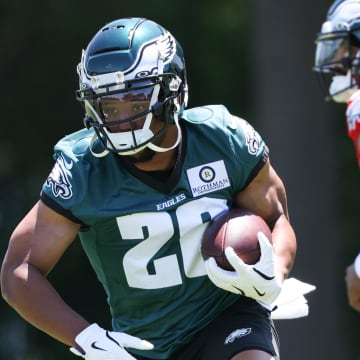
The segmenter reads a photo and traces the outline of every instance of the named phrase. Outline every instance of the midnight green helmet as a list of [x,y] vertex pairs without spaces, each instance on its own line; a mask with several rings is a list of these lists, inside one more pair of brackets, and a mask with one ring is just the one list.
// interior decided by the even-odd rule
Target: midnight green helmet
[[[83,52],[81,62],[78,66],[79,82],[79,90],[76,91],[77,99],[83,103],[86,111],[85,126],[94,128],[97,137],[104,148],[104,152],[96,155],[105,155],[110,151],[123,155],[130,155],[140,151],[147,147],[155,151],[166,151],[175,147],[180,142],[181,136],[178,120],[187,103],[187,85],[185,61],[182,49],[180,45],[168,30],[152,21],[141,18],[126,18],[113,21],[104,26],[97,32]],[[175,124],[178,128],[178,138],[175,144],[169,148],[163,148],[153,143],[154,139],[163,134],[169,124]],[[162,122],[162,128],[154,130],[150,127],[154,117]]]

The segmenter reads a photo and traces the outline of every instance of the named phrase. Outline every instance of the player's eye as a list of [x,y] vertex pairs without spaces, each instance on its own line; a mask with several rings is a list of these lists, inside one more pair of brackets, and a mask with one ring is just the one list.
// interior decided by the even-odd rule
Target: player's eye
[[119,112],[117,108],[106,108],[104,112],[106,116],[110,116],[115,115]]
[[145,107],[144,104],[133,104],[132,107],[132,112],[137,113],[139,113],[145,111]]

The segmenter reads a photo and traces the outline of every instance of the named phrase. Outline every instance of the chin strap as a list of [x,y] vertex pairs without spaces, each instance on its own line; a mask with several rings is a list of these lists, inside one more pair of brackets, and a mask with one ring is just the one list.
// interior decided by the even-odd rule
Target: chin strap
[[[136,152],[140,152],[142,150],[146,147],[147,147],[154,151],[159,152],[165,152],[171,150],[175,148],[179,145],[180,142],[182,137],[181,133],[181,129],[179,123],[178,115],[176,112],[174,115],[174,123],[176,127],[177,133],[177,138],[175,142],[172,146],[168,147],[161,147],[150,142],[143,147],[139,148]],[[92,155],[98,158],[100,158],[104,157],[110,153],[110,150],[106,149],[106,148],[101,152],[95,152],[94,149],[94,145],[96,141],[97,141],[99,137],[97,133],[95,132],[92,137],[91,139],[89,148]],[[126,154],[122,152],[118,152],[118,155],[131,155],[130,153]]]
[[177,138],[175,142],[172,146],[166,148],[158,146],[150,142],[150,143],[146,145],[149,148],[154,151],[159,152],[165,152],[173,149],[177,147],[179,144],[181,140],[181,129],[179,124],[178,113],[175,113],[174,116],[174,122],[176,127],[177,133]]
[[94,157],[100,158],[104,157],[109,154],[110,151],[104,148],[103,152],[97,153],[93,150],[94,143],[98,140],[98,136],[96,132],[95,131],[91,139],[89,149],[91,153]]

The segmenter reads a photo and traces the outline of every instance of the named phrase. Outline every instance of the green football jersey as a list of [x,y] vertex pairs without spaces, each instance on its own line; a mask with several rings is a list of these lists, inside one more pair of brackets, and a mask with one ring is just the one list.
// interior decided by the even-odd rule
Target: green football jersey
[[236,300],[239,296],[215,287],[207,276],[200,250],[200,242],[207,223],[219,213],[232,206],[235,194],[245,188],[263,166],[268,156],[266,145],[257,132],[244,120],[231,115],[224,106],[217,105],[189,109],[184,112],[181,122],[183,138],[174,170],[164,179],[138,169],[123,157],[113,153],[101,158],[96,157],[88,150],[94,130],[83,129],[63,138],[55,146],[56,164],[42,188],[42,200],[54,210],[83,225],[79,237],[90,262],[106,292],[115,330],[127,333],[151,341],[155,347],[152,351],[129,350],[133,353],[156,359],[166,359],[182,345],[190,341],[194,335]]

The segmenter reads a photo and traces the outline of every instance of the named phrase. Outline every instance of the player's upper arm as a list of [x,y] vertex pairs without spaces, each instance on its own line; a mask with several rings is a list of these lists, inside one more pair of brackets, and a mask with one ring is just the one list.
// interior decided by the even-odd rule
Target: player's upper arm
[[285,189],[282,181],[270,164],[268,159],[263,167],[252,181],[248,185],[245,189],[237,194],[235,200],[235,206],[246,208],[252,210],[265,219],[271,227],[279,217],[279,216],[283,214],[288,217],[287,201]]
[[46,275],[53,267],[65,251],[75,238],[80,227],[80,225],[73,222],[52,210],[40,201],[39,201],[29,212],[18,225],[11,236],[7,252],[4,259],[2,271],[12,271],[23,263],[27,263],[38,269],[42,274]]

